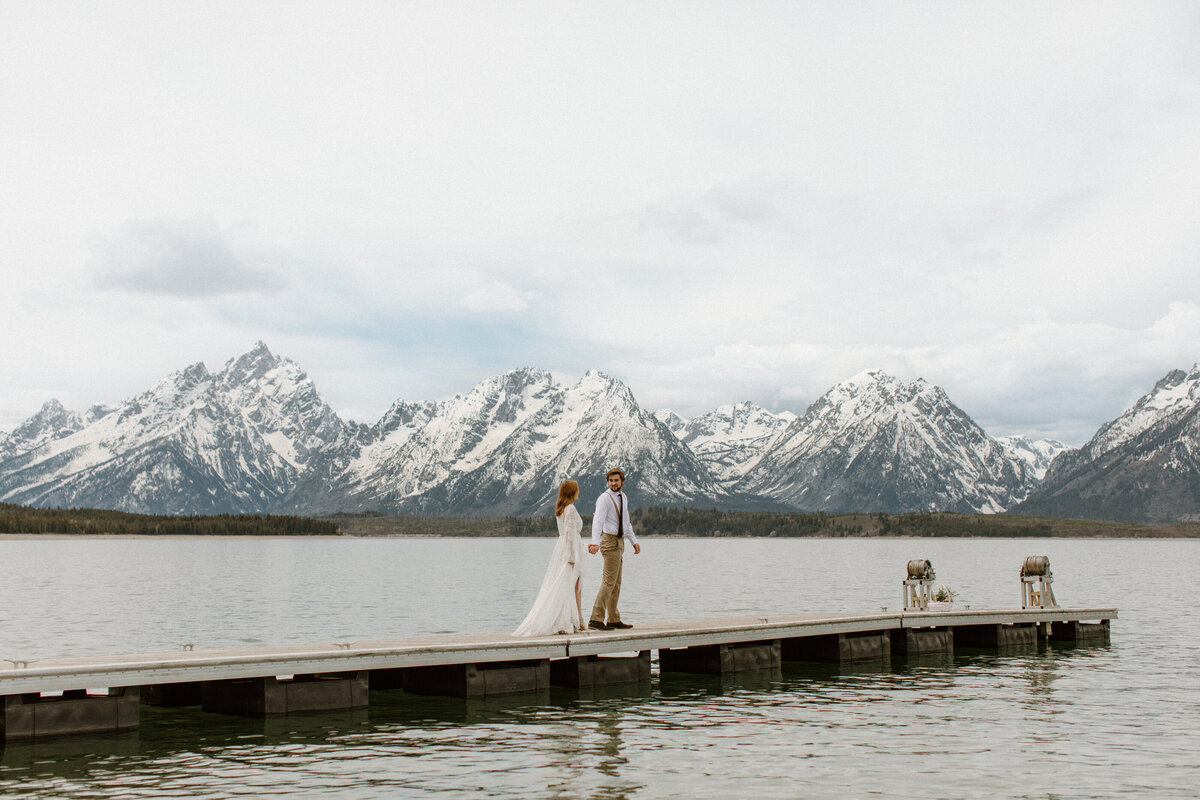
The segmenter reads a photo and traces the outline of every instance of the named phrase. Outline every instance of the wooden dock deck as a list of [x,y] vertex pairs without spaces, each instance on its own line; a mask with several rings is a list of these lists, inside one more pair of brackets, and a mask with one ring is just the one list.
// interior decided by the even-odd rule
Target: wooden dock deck
[[1048,636],[1052,625],[1096,621],[1107,631],[1107,621],[1118,618],[1116,608],[1055,608],[1005,609],[999,608],[918,612],[907,611],[786,613],[642,623],[631,629],[528,638],[501,633],[433,635],[405,638],[158,652],[0,661],[0,696],[236,680],[254,678],[392,670],[423,667],[549,660],[771,641],[929,629],[965,630],[995,626],[1036,626]]

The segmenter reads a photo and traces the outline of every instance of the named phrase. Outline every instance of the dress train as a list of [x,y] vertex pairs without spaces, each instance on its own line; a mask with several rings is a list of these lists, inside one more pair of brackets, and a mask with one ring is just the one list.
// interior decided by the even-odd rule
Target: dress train
[[582,631],[586,627],[579,611],[575,589],[582,571],[583,546],[579,534],[583,527],[583,521],[574,505],[568,505],[556,519],[559,533],[546,573],[533,606],[524,620],[513,634],[519,636],[538,636]]

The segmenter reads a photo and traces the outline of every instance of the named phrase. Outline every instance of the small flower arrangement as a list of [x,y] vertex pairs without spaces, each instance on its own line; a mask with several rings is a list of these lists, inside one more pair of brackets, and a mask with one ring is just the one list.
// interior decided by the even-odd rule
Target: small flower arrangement
[[957,593],[952,590],[948,587],[940,584],[933,596],[933,601],[950,603],[957,597]]

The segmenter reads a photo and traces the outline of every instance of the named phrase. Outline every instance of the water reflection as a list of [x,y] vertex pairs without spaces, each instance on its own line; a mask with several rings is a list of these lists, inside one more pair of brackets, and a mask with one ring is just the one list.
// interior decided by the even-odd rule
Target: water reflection
[[893,663],[893,671],[900,674],[912,674],[925,675],[936,672],[944,672],[953,668],[956,662],[954,653],[949,652],[940,652],[936,653],[923,653],[911,654],[905,657],[895,659]]
[[829,681],[844,677],[882,674],[890,672],[892,668],[892,659],[885,657],[883,658],[844,662],[813,662],[783,661],[783,669],[789,677],[806,679],[817,682]]
[[782,670],[763,669],[719,676],[677,672],[662,673],[659,677],[659,696],[666,698],[680,698],[701,697],[705,695],[722,695],[738,693],[764,693],[778,690],[782,680]]
[[110,736],[98,737],[66,737],[54,739],[12,742],[0,747],[0,785],[6,782],[32,776],[58,776],[73,778],[84,776],[97,764],[109,761],[117,761],[138,755],[143,748],[139,730]]

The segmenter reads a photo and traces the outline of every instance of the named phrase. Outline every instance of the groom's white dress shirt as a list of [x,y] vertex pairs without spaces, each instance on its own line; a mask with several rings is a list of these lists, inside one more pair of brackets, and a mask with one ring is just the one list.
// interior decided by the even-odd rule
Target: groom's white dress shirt
[[632,544],[637,544],[637,539],[630,521],[628,497],[609,489],[599,496],[592,522],[591,544],[600,545],[602,533],[616,535],[618,531],[618,520],[617,511],[618,507],[622,507],[623,515],[623,535]]

